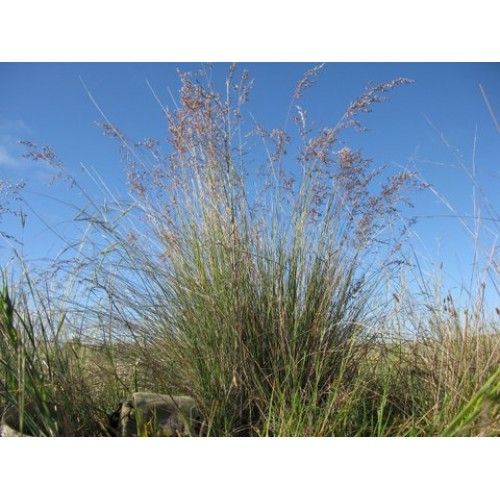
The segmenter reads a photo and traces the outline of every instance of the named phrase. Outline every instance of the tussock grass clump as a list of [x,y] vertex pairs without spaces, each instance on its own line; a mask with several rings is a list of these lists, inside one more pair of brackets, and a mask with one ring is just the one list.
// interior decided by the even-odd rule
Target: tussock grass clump
[[[331,429],[335,414],[355,390],[358,371],[368,342],[364,321],[370,296],[379,285],[379,278],[363,264],[363,258],[379,259],[378,265],[388,268],[410,223],[395,214],[400,203],[407,203],[405,191],[418,188],[410,171],[380,180],[384,169],[374,167],[358,153],[346,147],[334,149],[343,128],[360,127],[357,116],[382,99],[385,92],[410,80],[402,79],[371,87],[353,103],[335,126],[313,133],[298,101],[320,72],[321,66],[311,69],[298,84],[290,108],[295,104],[297,112],[292,118],[301,142],[295,166],[285,162],[290,135],[284,130],[266,131],[260,124],[251,131],[263,143],[267,156],[260,184],[251,185],[246,159],[249,152],[243,139],[248,136],[242,112],[252,83],[246,71],[238,79],[236,66],[230,68],[224,93],[219,93],[205,74],[180,74],[182,85],[175,111],[165,110],[173,152],[165,160],[156,141],[148,139],[134,145],[110,123],[101,124],[105,134],[120,141],[131,184],[147,223],[144,233],[131,233],[121,240],[130,258],[145,275],[143,294],[147,302],[154,296],[154,308],[141,305],[135,280],[129,288],[128,306],[141,311],[155,355],[148,363],[162,367],[164,390],[187,393],[197,400],[210,421],[209,432],[216,434],[320,435]],[[141,245],[145,236],[155,244],[157,259]],[[376,253],[383,239],[390,249],[385,256]],[[400,227],[395,240],[390,227]],[[146,154],[155,161],[153,167],[144,159]]]

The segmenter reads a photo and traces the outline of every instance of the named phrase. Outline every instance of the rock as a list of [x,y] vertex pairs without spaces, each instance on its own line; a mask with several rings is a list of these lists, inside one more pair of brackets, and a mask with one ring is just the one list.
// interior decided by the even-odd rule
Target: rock
[[[134,436],[199,436],[201,429],[201,415],[193,398],[186,396],[174,396],[145,392],[138,392],[133,394],[131,400],[121,404],[116,411],[109,415],[109,430],[112,435],[125,437]],[[5,410],[0,421],[0,437],[23,437],[37,434],[37,425],[33,428],[35,432],[31,432],[28,423],[34,424],[34,419],[37,414],[33,405],[26,404],[25,411],[25,423],[22,434],[19,427],[19,411],[13,405]]]
[[[19,412],[17,408],[13,407],[8,407],[4,412],[1,419],[0,426],[0,437],[26,437],[29,435],[20,432],[19,427]],[[28,408],[25,410],[28,411]]]
[[116,434],[123,437],[138,436],[198,436],[201,428],[199,411],[193,398],[186,396],[174,396],[145,392],[134,393],[131,400],[121,404],[119,408],[110,417],[110,427],[116,429]]

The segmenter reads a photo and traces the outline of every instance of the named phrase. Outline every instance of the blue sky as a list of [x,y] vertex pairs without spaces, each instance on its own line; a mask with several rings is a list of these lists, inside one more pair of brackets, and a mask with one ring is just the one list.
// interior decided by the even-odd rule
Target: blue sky
[[[63,203],[80,204],[77,195],[62,185],[48,186],[53,173],[48,166],[22,159],[23,149],[17,144],[17,140],[29,140],[40,145],[49,144],[66,165],[98,199],[100,195],[80,171],[80,163],[96,170],[114,193],[125,195],[125,178],[116,143],[103,136],[94,123],[102,118],[82,84],[82,79],[95,100],[111,121],[133,139],[152,137],[164,140],[168,130],[160,108],[149,88],[147,81],[163,103],[172,105],[169,89],[175,97],[179,86],[176,70],[198,69],[200,64],[164,63],[18,63],[0,63],[0,178],[16,182],[23,179],[28,183],[24,194],[27,204],[22,209],[28,214],[22,235],[18,218],[6,216],[0,221],[2,231],[23,239],[26,258],[34,260],[53,257],[62,244],[50,229],[71,238],[77,229],[69,221],[75,213]],[[318,127],[335,124],[351,101],[364,91],[365,83],[387,81],[401,76],[415,79],[415,84],[395,89],[390,95],[390,100],[375,107],[373,113],[362,116],[363,124],[371,128],[370,132],[345,135],[351,147],[362,147],[364,155],[397,170],[402,166],[416,168],[441,196],[446,199],[458,214],[473,215],[472,184],[467,172],[475,165],[477,179],[488,205],[500,214],[500,136],[479,87],[483,87],[492,109],[500,120],[500,63],[332,63],[326,65],[314,87],[306,92],[303,104]],[[415,194],[413,215],[421,216],[415,228],[414,246],[421,258],[444,262],[452,287],[469,278],[472,259],[473,240],[446,206],[431,193]],[[246,109],[269,129],[283,126],[295,85],[312,63],[242,63],[256,80]],[[495,238],[487,230],[500,226],[483,221],[484,244],[491,245]],[[214,79],[223,82],[227,64],[215,64]],[[0,243],[0,257],[3,264],[10,256],[7,241]]]

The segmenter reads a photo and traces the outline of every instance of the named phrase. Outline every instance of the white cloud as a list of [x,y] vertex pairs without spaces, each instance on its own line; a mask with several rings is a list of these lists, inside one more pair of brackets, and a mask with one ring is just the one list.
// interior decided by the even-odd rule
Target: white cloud
[[10,119],[0,118],[0,167],[12,169],[21,167],[25,162],[22,157],[23,152],[17,142],[21,136],[30,133],[30,129],[26,123],[21,119]]
[[6,131],[10,133],[16,132],[31,133],[31,129],[22,119],[12,120],[0,119],[0,131]]
[[[20,166],[21,162],[20,158],[9,151],[6,145],[0,143],[0,167],[5,167],[10,168]],[[0,142],[4,142],[1,138]]]
[[[30,130],[23,122],[15,123],[11,122],[11,127],[2,127],[7,123],[0,120],[0,180],[6,180],[14,184],[21,181],[38,184],[46,186],[52,181],[54,173],[49,165],[44,162],[38,162],[22,157],[27,151],[25,147],[18,142],[24,135],[23,130]],[[15,124],[18,130],[13,130]]]
[[31,130],[29,126],[21,120],[6,120],[0,118],[0,179],[7,180],[15,183],[21,180],[29,181],[34,180],[48,184],[53,174],[50,167],[43,162],[36,162],[22,157],[27,151],[23,145],[19,144],[19,140],[26,138],[30,138]]
[[22,156],[26,151],[18,141],[30,135],[31,135],[31,128],[21,119],[14,120],[0,119],[0,168],[7,169],[23,169],[28,167],[29,162]]

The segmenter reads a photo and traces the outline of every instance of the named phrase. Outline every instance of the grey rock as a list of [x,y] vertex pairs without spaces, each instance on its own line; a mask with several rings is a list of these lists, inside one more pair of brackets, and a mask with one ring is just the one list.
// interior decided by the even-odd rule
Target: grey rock
[[[8,407],[3,413],[2,417],[0,421],[0,437],[26,437],[29,435],[20,432],[19,425],[19,412],[17,408],[13,407]],[[29,408],[26,408],[26,411],[29,411]]]
[[110,426],[116,429],[116,434],[123,437],[140,436],[198,436],[201,429],[201,416],[194,399],[187,396],[174,396],[145,392],[138,392],[133,394],[132,399],[122,404],[110,417]]

